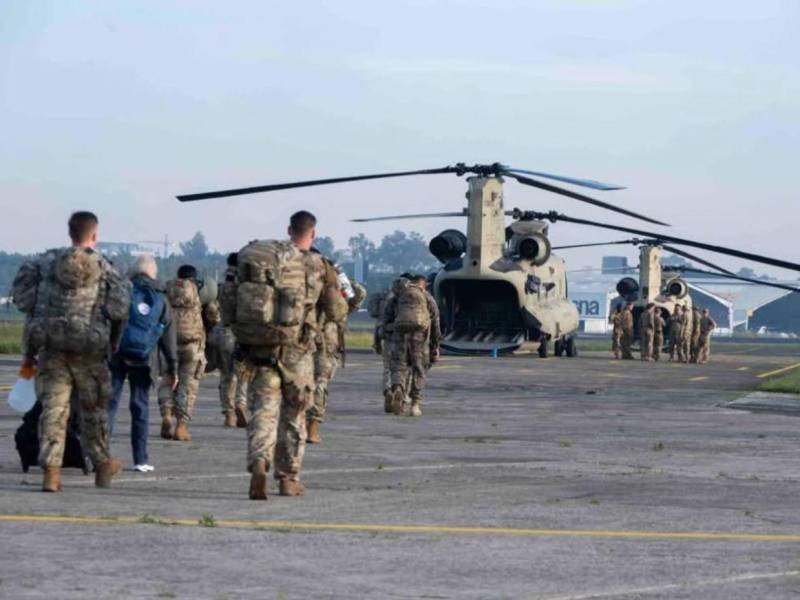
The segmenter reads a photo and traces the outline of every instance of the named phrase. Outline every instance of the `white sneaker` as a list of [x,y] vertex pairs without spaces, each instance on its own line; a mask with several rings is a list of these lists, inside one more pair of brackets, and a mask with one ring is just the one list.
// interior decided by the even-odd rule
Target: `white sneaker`
[[133,469],[138,472],[140,472],[145,473],[154,471],[154,467],[152,465],[146,464],[137,464],[139,465],[134,465]]

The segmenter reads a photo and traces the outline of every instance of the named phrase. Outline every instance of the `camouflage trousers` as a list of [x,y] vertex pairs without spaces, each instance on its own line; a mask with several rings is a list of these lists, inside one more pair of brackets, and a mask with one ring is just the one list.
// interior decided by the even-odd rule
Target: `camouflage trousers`
[[158,392],[159,407],[162,417],[173,412],[181,420],[190,421],[193,414],[194,405],[196,401],[200,382],[204,374],[206,361],[205,354],[205,341],[198,341],[178,345],[178,371],[179,383],[177,389],[173,392],[166,378],[162,378]]
[[678,342],[678,358],[680,362],[687,363],[691,360],[691,336],[681,336]]
[[623,331],[620,343],[620,348],[623,359],[632,359],[633,357],[631,349],[633,341],[633,331]]
[[669,353],[670,361],[672,361],[676,358],[676,354],[678,349],[678,341],[674,335],[670,335],[669,340]]
[[326,413],[329,394],[329,386],[330,382],[334,376],[338,366],[339,356],[338,352],[333,353],[325,350],[321,350],[314,355],[314,369],[315,385],[313,395],[313,403],[311,407],[307,412],[307,420],[323,421]]
[[246,377],[241,377],[244,368],[242,362],[235,359],[234,355],[235,345],[235,340],[231,334],[230,339],[219,336],[216,351],[220,372],[219,393],[221,409],[223,414],[233,413],[237,407],[245,408],[246,404]]
[[618,330],[614,330],[612,333],[612,351],[615,357],[616,358],[620,358],[622,337],[622,332]]
[[35,382],[37,396],[43,408],[39,423],[40,454],[38,463],[42,466],[61,466],[65,447],[66,429],[70,414],[70,399],[73,391],[77,393],[81,423],[81,444],[96,467],[110,459],[107,423],[107,405],[112,395],[111,376],[104,355],[63,354],[54,352],[43,354]]
[[711,343],[711,333],[700,336],[699,344],[698,357],[697,363],[705,363],[709,361],[711,351],[710,347]]
[[382,385],[384,394],[390,390],[392,385],[391,382],[391,338],[383,339],[382,352],[382,360],[383,366]]
[[640,350],[641,360],[647,361],[652,360],[653,348],[653,341],[654,333],[652,329],[642,328],[640,335]]
[[264,460],[268,469],[274,464],[275,478],[299,479],[306,443],[306,412],[311,406],[314,382],[314,371],[313,354],[300,349],[290,349],[277,364],[271,365],[264,361],[247,355],[244,360],[248,387],[247,400],[251,416],[247,426],[248,440],[247,466],[250,471],[255,460]]
[[693,335],[691,341],[691,354],[690,358],[691,362],[696,363],[698,362],[700,349],[702,342],[701,337],[698,333],[698,335]]
[[400,333],[396,331],[392,338],[390,354],[391,387],[400,386],[406,395],[413,401],[419,401],[426,383],[427,358],[429,354],[427,347],[428,343],[427,332]]
[[663,333],[655,333],[653,340],[653,347],[652,356],[655,361],[659,361],[664,344],[664,340]]

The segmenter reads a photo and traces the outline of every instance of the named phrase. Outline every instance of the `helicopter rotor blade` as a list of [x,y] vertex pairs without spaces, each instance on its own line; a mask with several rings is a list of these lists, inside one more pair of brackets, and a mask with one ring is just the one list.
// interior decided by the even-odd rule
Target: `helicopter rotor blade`
[[669,226],[668,224],[645,216],[581,194],[556,186],[533,179],[512,173],[508,173],[509,176],[517,180],[519,183],[582,201],[605,209],[648,222],[659,225]]
[[712,271],[703,270],[690,267],[679,266],[669,269],[670,272],[684,272],[704,274],[727,279],[737,280],[758,285],[786,290],[792,292],[800,293],[800,288],[796,288],[788,285],[731,274],[727,272],[720,273]]
[[557,246],[553,246],[551,250],[558,250],[580,248],[596,247],[600,246],[629,244],[636,245],[645,241],[637,238],[631,238],[633,239],[615,241],[580,244]]
[[517,168],[501,165],[502,172],[507,174],[520,173],[527,175],[531,175],[559,181],[570,184],[589,188],[602,191],[608,191],[626,189],[625,186],[621,186],[614,184],[610,184],[588,179],[576,178]]
[[747,260],[795,271],[800,271],[800,264],[783,260],[720,246],[637,229],[567,216],[553,211],[546,213],[531,211],[517,211],[511,211],[516,218],[546,219],[552,222],[561,221],[608,229],[636,235],[644,236],[666,242],[702,249],[721,254],[733,256]]
[[457,168],[448,166],[440,168],[366,175],[302,181],[234,189],[183,195],[176,196],[179,201],[186,202],[266,192],[347,182],[419,175],[427,175],[449,173],[458,173]]
[[464,217],[467,213],[463,212],[428,213],[386,216],[379,217],[351,219],[350,221],[360,223],[380,221],[428,218]]
[[662,248],[672,253],[694,261],[716,270],[722,273],[732,276],[736,274],[704,259],[672,246],[662,245]]

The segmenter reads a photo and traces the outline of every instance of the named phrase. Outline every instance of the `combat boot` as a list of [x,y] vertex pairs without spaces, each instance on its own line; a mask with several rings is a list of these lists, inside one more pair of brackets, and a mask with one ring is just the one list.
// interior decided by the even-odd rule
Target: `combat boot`
[[279,492],[281,496],[303,496],[305,492],[305,486],[298,481],[285,478],[281,478],[279,481]]
[[225,419],[224,426],[229,428],[233,428],[237,426],[237,419],[235,414],[231,412],[227,412],[225,415]]
[[62,490],[61,479],[61,467],[55,466],[47,466],[43,468],[44,472],[42,491],[47,492],[58,492]]
[[253,464],[251,468],[251,479],[249,491],[249,498],[252,500],[267,500],[267,481],[266,462],[262,459],[258,459]]
[[247,420],[245,412],[243,406],[237,406],[235,410],[236,422],[236,428],[247,428]]
[[384,409],[385,413],[389,414],[393,412],[392,406],[392,402],[393,396],[391,391],[391,389],[384,390]]
[[392,410],[393,414],[400,416],[404,415],[405,407],[404,408],[405,401],[405,394],[401,386],[394,386],[392,390]]
[[96,487],[109,488],[111,485],[112,478],[120,472],[122,468],[122,462],[115,458],[110,458],[109,460],[96,466],[95,479],[95,483]]
[[416,417],[421,417],[422,413],[420,404],[420,400],[412,400],[409,416]]
[[172,410],[165,410],[162,416],[161,433],[161,438],[171,440],[173,436],[172,427]]
[[177,423],[173,437],[173,440],[185,442],[191,441],[191,435],[190,435],[186,421],[179,417]]
[[321,443],[320,430],[320,421],[316,420],[312,420],[308,422],[307,439],[307,443],[314,444]]

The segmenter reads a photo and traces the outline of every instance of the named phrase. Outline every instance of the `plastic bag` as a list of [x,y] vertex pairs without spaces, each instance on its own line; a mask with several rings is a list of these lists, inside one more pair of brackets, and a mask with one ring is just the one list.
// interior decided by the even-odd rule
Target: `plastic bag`
[[36,394],[33,378],[20,378],[15,383],[8,396],[8,404],[16,411],[23,414],[29,411],[34,405],[36,401]]

